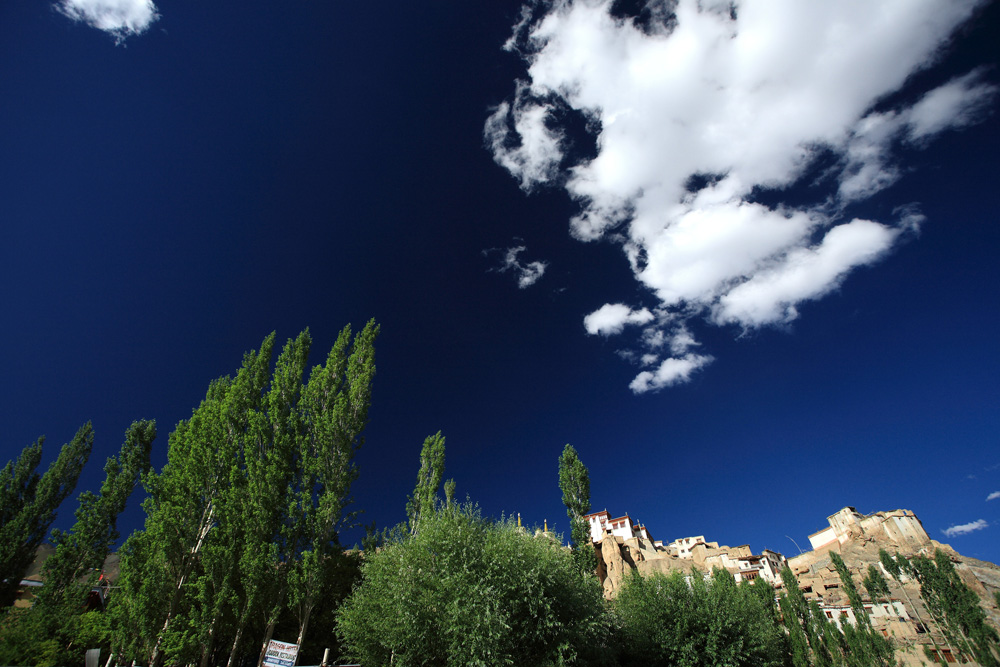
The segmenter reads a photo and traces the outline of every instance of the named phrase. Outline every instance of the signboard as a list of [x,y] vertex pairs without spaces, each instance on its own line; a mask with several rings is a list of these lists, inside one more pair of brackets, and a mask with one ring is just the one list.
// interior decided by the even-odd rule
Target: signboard
[[298,648],[297,644],[292,644],[271,640],[268,645],[263,663],[263,667],[293,667],[295,662]]

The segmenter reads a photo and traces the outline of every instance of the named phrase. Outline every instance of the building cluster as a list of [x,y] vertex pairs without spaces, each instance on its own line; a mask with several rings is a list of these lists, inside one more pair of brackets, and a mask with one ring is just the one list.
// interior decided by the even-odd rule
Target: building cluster
[[[719,567],[730,572],[736,581],[765,580],[779,591],[784,586],[780,573],[787,564],[804,596],[839,628],[857,622],[829,553],[837,551],[848,565],[856,585],[867,574],[868,565],[875,565],[891,583],[892,598],[885,600],[864,600],[864,608],[873,629],[897,642],[899,665],[921,665],[929,655],[936,662],[955,663],[962,657],[960,650],[950,645],[920,597],[919,584],[902,575],[898,581],[892,579],[879,560],[879,549],[911,556],[921,553],[931,556],[939,547],[951,555],[966,582],[988,606],[1000,577],[1000,569],[990,564],[969,565],[951,548],[931,540],[914,512],[903,509],[864,515],[847,506],[827,518],[827,526],[809,536],[812,550],[786,560],[781,553],[766,549],[755,555],[748,545],[730,547],[706,540],[703,535],[679,538],[667,543],[653,538],[646,526],[634,520],[627,514],[613,518],[606,510],[587,515],[592,540],[599,555],[598,573],[607,597],[613,597],[631,569],[645,575],[678,571],[690,576],[692,567],[707,574]],[[986,609],[995,624],[1000,617],[1000,609]]]
[[681,566],[692,565],[709,572],[716,567],[729,571],[737,581],[749,581],[761,577],[773,585],[780,583],[780,573],[786,561],[781,553],[766,549],[760,554],[753,554],[748,544],[735,547],[721,546],[716,542],[707,542],[704,536],[679,538],[667,544],[653,538],[646,526],[635,521],[627,514],[614,518],[606,510],[584,516],[589,523],[592,542],[596,545],[601,543],[609,536],[628,550],[632,560],[676,559]]

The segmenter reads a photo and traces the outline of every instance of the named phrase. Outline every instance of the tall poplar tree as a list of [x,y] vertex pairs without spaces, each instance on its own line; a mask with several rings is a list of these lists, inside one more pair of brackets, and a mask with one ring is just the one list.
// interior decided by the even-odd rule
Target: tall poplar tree
[[148,470],[151,444],[156,435],[154,422],[134,422],[127,431],[119,456],[108,459],[104,468],[105,478],[98,494],[87,491],[80,494],[75,523],[69,532],[53,531],[52,540],[56,550],[45,562],[42,572],[43,583],[32,608],[12,610],[0,626],[0,664],[69,664],[83,662],[84,650],[105,641],[107,623],[100,612],[85,613],[84,603],[98,579],[104,563],[118,538],[117,519],[142,475]]
[[151,445],[156,436],[155,421],[134,422],[127,430],[124,442],[118,456],[109,458],[104,466],[105,478],[97,494],[87,491],[80,494],[76,513],[76,522],[68,534],[55,529],[51,538],[56,550],[46,561],[43,567],[43,586],[39,594],[38,604],[67,607],[78,606],[97,579],[99,572],[119,537],[117,519],[141,478],[149,469]]
[[359,474],[353,457],[363,443],[362,431],[367,426],[374,372],[374,344],[380,328],[370,321],[350,345],[351,327],[344,328],[323,365],[314,368],[296,406],[297,423],[301,425],[297,439],[298,464],[295,470],[292,521],[302,528],[289,573],[290,602],[299,621],[298,646],[303,644],[313,611],[337,570],[334,562],[342,555],[337,533],[354,518],[346,511],[350,504],[349,489]]
[[846,659],[849,666],[866,667],[891,664],[894,651],[891,641],[874,631],[867,611],[849,570],[839,554],[831,550],[830,558],[840,577],[842,589],[846,593],[856,621],[854,625],[845,625],[842,629],[847,641]]
[[40,438],[22,451],[16,462],[9,462],[0,472],[0,606],[6,607],[13,604],[21,580],[35,558],[36,551],[44,539],[60,505],[74,490],[79,476],[91,453],[93,442],[93,426],[88,422],[79,429],[73,439],[63,446],[58,456],[41,476],[36,471],[41,459],[44,438]]
[[435,501],[443,478],[445,457],[445,439],[439,430],[436,434],[426,437],[421,450],[417,481],[412,495],[407,498],[406,510],[411,534],[417,534],[421,519],[435,511]]
[[593,573],[596,569],[597,563],[591,537],[590,528],[583,517],[590,511],[590,484],[588,470],[580,460],[576,451],[570,444],[566,444],[559,458],[559,485],[562,492],[562,500],[570,520],[573,555],[575,561],[584,573]]
[[[253,421],[251,411],[260,404],[262,391],[270,376],[269,364],[275,336],[271,334],[263,341],[259,352],[248,352],[235,378],[223,377],[211,383],[205,398],[189,419],[179,422],[169,439],[168,460],[161,472],[147,477],[146,529],[133,535],[124,545],[118,595],[115,639],[123,650],[129,650],[152,665],[160,664],[165,653],[190,663],[202,659],[207,634],[214,621],[207,612],[217,610],[219,590],[233,566],[229,556],[217,548],[206,560],[203,553],[224,540],[208,540],[214,530],[234,543],[231,506],[225,502],[239,495],[226,491],[242,484],[240,442]],[[216,579],[203,579],[206,573]],[[220,531],[220,520],[226,520]]]
[[352,340],[350,326],[343,330],[326,360],[303,381],[312,341],[307,330],[285,345],[271,371],[274,334],[264,339],[259,351],[248,352],[236,377],[214,380],[200,406],[171,433],[167,464],[159,474],[148,475],[147,526],[130,538],[123,549],[120,590],[111,610],[115,622],[114,645],[119,654],[158,665],[164,661],[207,664],[237,664],[257,654],[255,640],[261,631],[266,645],[281,614],[294,607],[300,618],[300,637],[304,637],[332,554],[339,549],[337,533],[348,519],[349,487],[358,474],[353,459],[366,424],[374,369],[374,344],[379,327],[371,322]]

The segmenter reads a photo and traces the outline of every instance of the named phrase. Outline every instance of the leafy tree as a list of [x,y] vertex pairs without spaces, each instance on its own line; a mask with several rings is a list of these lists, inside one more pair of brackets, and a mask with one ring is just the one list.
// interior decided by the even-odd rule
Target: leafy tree
[[406,508],[409,527],[411,534],[417,534],[420,522],[424,516],[435,511],[435,500],[443,478],[445,455],[445,439],[439,430],[437,433],[426,438],[422,447],[416,486],[412,495],[408,497]]
[[583,517],[590,511],[590,484],[588,470],[580,460],[576,451],[571,445],[566,444],[559,458],[559,481],[563,503],[567,509],[567,514],[570,520],[574,559],[582,572],[593,573],[597,566],[596,555],[593,549],[590,528]]
[[868,593],[873,603],[889,602],[891,597],[887,581],[879,568],[875,564],[870,564],[868,568],[868,573],[861,583]]
[[370,323],[355,339],[350,356],[345,355],[350,343],[350,328],[345,328],[328,357],[326,365],[314,369],[298,403],[299,421],[306,426],[297,442],[299,459],[295,481],[298,494],[292,521],[304,530],[297,558],[291,559],[290,588],[291,601],[299,622],[298,645],[303,645],[311,614],[322,595],[335,582],[330,578],[338,571],[335,565],[341,558],[342,548],[337,538],[339,531],[355,517],[345,511],[350,504],[349,489],[359,473],[353,461],[355,453],[363,441],[361,434],[367,424],[371,395],[371,385],[374,374],[374,344],[379,328]]
[[329,559],[340,551],[337,533],[351,519],[349,489],[358,472],[352,458],[362,442],[360,434],[367,422],[378,327],[371,321],[352,339],[350,327],[344,328],[324,362],[304,377],[312,341],[307,330],[284,346],[271,370],[274,333],[264,339],[259,350],[247,353],[236,376],[212,381],[204,400],[170,435],[167,465],[159,473],[147,475],[146,528],[132,536],[123,547],[119,593],[112,603],[112,639],[117,654],[156,665],[163,663],[237,664],[259,655],[256,643],[246,641],[247,636],[270,638],[278,621],[294,607],[300,638],[306,635],[310,618],[328,585]]
[[789,594],[782,594],[779,599],[779,606],[788,634],[788,640],[791,662],[794,667],[810,667],[808,640],[800,619],[797,615]]
[[417,533],[366,555],[362,568],[362,581],[338,612],[338,629],[349,657],[367,665],[544,665],[573,663],[582,647],[589,646],[602,628],[603,608],[600,586],[595,578],[581,576],[570,554],[545,537],[531,537],[510,520],[495,522],[483,518],[477,508],[468,504],[452,504],[431,512],[424,506]]
[[43,586],[36,604],[67,610],[80,604],[97,579],[97,575],[118,539],[117,518],[124,509],[141,476],[149,471],[151,446],[156,436],[155,421],[134,422],[127,430],[119,456],[109,458],[104,466],[105,478],[98,494],[85,491],[80,495],[76,512],[76,522],[68,534],[55,529],[51,538],[56,550],[46,561],[43,567]]
[[986,615],[979,603],[979,598],[963,581],[946,553],[938,548],[933,559],[920,555],[909,562],[921,586],[921,595],[927,607],[951,644],[967,652],[984,667],[994,667],[1000,663],[997,659],[997,653],[1000,648],[1000,638],[997,633],[986,621]]
[[63,446],[58,456],[41,476],[36,471],[41,459],[44,437],[22,450],[16,462],[9,462],[0,472],[0,608],[13,604],[21,580],[35,558],[36,551],[44,539],[60,505],[74,490],[81,471],[89,458],[93,442],[92,426],[89,422],[78,430],[72,441]]
[[762,589],[748,583],[736,584],[731,574],[717,568],[708,579],[694,569],[687,578],[679,572],[641,577],[635,574],[626,581],[612,605],[620,627],[621,649],[625,664],[679,667],[726,666],[778,667],[784,665],[788,655],[788,646],[783,628],[777,623],[772,594],[765,597]]
[[868,614],[848,568],[838,553],[831,551],[830,558],[841,579],[842,590],[846,593],[856,620],[855,625],[845,624],[842,628],[847,644],[847,664],[852,667],[870,667],[876,665],[891,665],[894,651],[891,641],[874,631]]
[[787,565],[780,571],[785,593],[780,601],[784,622],[788,630],[792,660],[795,667],[807,667],[811,665],[832,665],[832,659],[824,633],[818,631],[816,617],[805,598],[791,569]]
[[[919,624],[926,628],[927,626],[916,607],[910,598],[905,586],[902,584],[902,576],[907,573],[912,573],[912,569],[907,559],[900,555],[891,556],[885,549],[880,548],[879,553],[879,558],[882,565],[892,578],[897,584],[914,616]],[[936,651],[941,655],[938,645],[933,633],[927,633]]]
[[80,495],[75,523],[70,532],[53,531],[54,553],[46,560],[42,571],[44,583],[32,608],[9,612],[0,629],[0,662],[7,664],[66,664],[82,662],[87,648],[108,645],[108,619],[99,611],[85,612],[84,602],[98,578],[98,574],[118,537],[117,517],[124,508],[141,475],[148,470],[151,444],[156,434],[154,422],[134,422],[128,430],[120,454],[107,460],[104,481],[98,494],[85,492]]

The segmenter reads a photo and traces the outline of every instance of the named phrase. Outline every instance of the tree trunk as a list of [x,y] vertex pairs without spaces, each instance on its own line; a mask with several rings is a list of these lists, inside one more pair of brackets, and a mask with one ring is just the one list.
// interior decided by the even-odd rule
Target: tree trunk
[[273,635],[273,631],[275,626],[275,621],[270,621],[266,630],[265,636],[260,653],[257,663],[257,667],[262,667],[268,645]]
[[164,636],[169,627],[175,613],[184,584],[196,557],[200,550],[210,530],[214,512],[214,505],[210,501],[204,512],[198,533],[198,539],[187,558],[183,566],[181,576],[170,602],[167,616],[156,641],[150,660],[150,667],[159,667],[162,654],[160,650]]
[[213,619],[212,625],[209,630],[208,638],[206,644],[202,650],[202,655],[199,663],[199,667],[209,667],[209,662],[214,646],[214,633],[216,626],[216,619]]
[[[312,604],[306,608],[303,621],[300,626],[300,629],[296,643],[300,651],[303,643],[305,634],[307,630],[312,608]],[[298,653],[297,651],[295,660],[293,663],[293,667],[297,664],[299,651]]]
[[229,658],[227,663],[227,667],[234,667],[239,644],[241,640],[243,631],[242,623],[237,629],[236,635],[233,644]]

